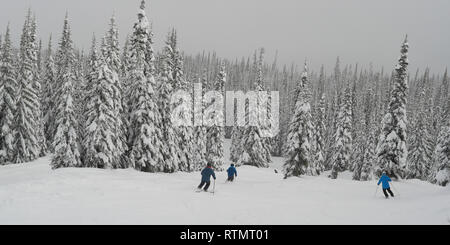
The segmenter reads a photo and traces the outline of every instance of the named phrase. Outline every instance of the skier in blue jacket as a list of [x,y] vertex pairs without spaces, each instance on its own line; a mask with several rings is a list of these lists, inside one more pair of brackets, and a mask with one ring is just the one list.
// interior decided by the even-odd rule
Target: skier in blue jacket
[[202,177],[200,185],[198,187],[199,191],[204,185],[204,191],[207,191],[210,185],[210,177],[212,176],[214,179],[215,181],[216,177],[215,174],[210,163],[208,163],[206,168],[204,168],[201,172]]
[[393,181],[386,175],[386,172],[383,172],[381,177],[378,182],[378,184],[379,186],[381,182],[382,184],[382,186],[383,192],[386,198],[388,198],[388,192],[393,198],[394,196],[394,195],[390,188],[390,186],[389,182]]
[[235,164],[231,164],[231,166],[227,169],[228,177],[227,181],[233,182],[231,181],[233,181],[236,176],[237,178],[237,171],[234,165]]

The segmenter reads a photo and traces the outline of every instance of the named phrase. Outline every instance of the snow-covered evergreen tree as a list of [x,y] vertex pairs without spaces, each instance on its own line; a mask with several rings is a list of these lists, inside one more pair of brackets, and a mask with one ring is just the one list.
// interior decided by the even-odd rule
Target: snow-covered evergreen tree
[[[446,68],[444,75],[443,74],[443,79],[441,87],[439,91],[443,92],[442,93],[440,97],[441,101],[441,106],[443,114],[443,116],[441,117],[445,118],[450,112],[448,106],[448,100],[450,96],[449,92],[450,88],[450,84],[448,75],[448,71]],[[447,108],[448,109],[446,110],[443,108]]]
[[406,37],[401,49],[401,56],[399,59],[399,63],[395,69],[395,75],[393,89],[391,93],[388,107],[385,116],[383,117],[381,131],[377,147],[378,163],[374,173],[379,177],[383,171],[386,171],[389,176],[396,178],[400,178],[404,176],[404,170],[408,153],[406,143],[406,130],[407,120],[406,109],[408,85],[407,71],[408,63],[408,53],[409,45]]
[[[442,186],[447,186],[450,182],[450,115],[447,114],[446,119],[446,123],[442,126],[438,137],[437,144],[435,151],[435,163],[438,167],[433,181]],[[447,113],[450,113],[450,99],[448,99]]]
[[308,174],[308,172],[312,172],[311,167],[314,163],[311,146],[313,137],[312,132],[313,128],[312,123],[310,101],[309,102],[310,96],[308,86],[308,78],[307,69],[305,63],[305,69],[302,75],[297,89],[298,93],[296,97],[296,102],[293,116],[291,120],[286,146],[287,155],[288,157],[284,165],[284,170],[285,178],[293,176],[298,176]]
[[57,95],[55,105],[56,103],[55,116],[55,126],[56,130],[53,139],[54,156],[53,157],[51,163],[52,168],[71,167],[77,167],[81,164],[78,138],[76,115],[74,108],[74,101],[73,97],[74,91],[74,85],[75,77],[73,73],[74,60],[73,45],[71,37],[71,33],[69,25],[68,16],[66,15],[64,22],[63,31],[57,54],[56,77],[58,84],[55,91]]
[[156,83],[154,77],[155,68],[154,67],[154,56],[152,46],[152,35],[147,17],[145,11],[145,1],[142,1],[138,15],[138,20],[134,25],[134,30],[130,39],[131,43],[130,49],[131,57],[131,72],[128,78],[131,84],[129,108],[130,112],[128,142],[131,150],[130,157],[133,167],[141,171],[152,172],[165,171],[159,167],[164,159],[161,153],[162,141],[162,133],[160,129],[161,117],[156,100]]
[[324,150],[325,146],[325,139],[324,139],[326,131],[325,118],[325,94],[322,94],[317,108],[316,109],[316,117],[314,125],[314,129],[313,146],[314,159],[313,168],[311,168],[311,173],[309,174],[315,175],[319,174],[325,170],[325,154]]
[[[208,87],[208,82],[207,71],[205,70],[201,79],[202,88],[201,95],[194,92],[194,96],[199,96],[201,101],[199,104],[194,104],[194,122],[197,121],[201,121],[201,125],[194,124],[194,155],[193,153],[194,170],[200,170],[206,166],[207,162],[206,156],[207,150],[207,144],[206,146],[207,138],[207,128],[204,124],[204,117],[203,119],[204,111],[204,95]],[[196,116],[200,116],[202,118],[195,118]]]
[[[267,122],[260,120],[261,118],[259,113],[263,113],[263,110],[267,110],[265,102],[261,96],[261,93],[266,91],[264,87],[263,74],[263,60],[264,50],[261,48],[259,62],[255,62],[256,78],[255,82],[256,102],[257,108],[253,109],[249,105],[246,110],[246,119],[247,119],[243,134],[242,143],[244,147],[244,155],[246,159],[242,160],[243,164],[259,167],[268,167],[268,165],[271,161],[270,148],[270,144],[262,133],[262,128]],[[257,125],[250,125],[252,121],[257,123]]]
[[[121,60],[122,67],[121,68],[120,78],[122,82],[122,110],[123,108],[122,120],[125,128],[124,135],[126,142],[127,151],[125,151],[125,156],[127,156],[127,160],[130,161],[128,152],[130,147],[128,143],[129,135],[129,128],[130,124],[129,120],[130,110],[130,97],[131,87],[131,82],[128,78],[130,77],[131,69],[131,61],[132,61],[130,49],[131,45],[130,36],[127,34],[125,43],[123,48]],[[131,165],[131,162],[128,163]]]
[[85,110],[84,102],[86,94],[84,88],[86,87],[85,72],[83,68],[82,54],[74,47],[73,51],[74,59],[72,67],[72,72],[74,80],[73,81],[73,95],[72,93],[75,115],[75,119],[77,123],[76,128],[77,133],[81,142],[82,137],[84,128],[84,123],[85,119],[83,118],[83,114]]
[[39,85],[37,70],[37,56],[36,27],[35,20],[32,16],[29,10],[23,29],[21,39],[18,81],[17,109],[15,115],[14,123],[16,135],[14,145],[15,145],[14,162],[19,163],[28,162],[34,160],[39,156],[40,150],[38,134],[39,122],[39,114],[40,104],[38,92]]
[[42,40],[40,39],[39,41],[37,53],[37,66],[38,74],[41,74],[42,72]]
[[64,80],[59,90],[60,96],[57,109],[56,110],[57,113],[55,118],[56,122],[56,133],[54,137],[53,146],[55,154],[51,163],[53,169],[64,167],[79,167],[81,163],[78,145],[78,138],[76,128],[76,121],[74,108],[72,95],[73,91],[72,78],[69,70],[67,74],[62,77]]
[[[125,39],[125,41],[122,53],[121,60],[122,67],[121,68],[121,77],[126,78],[129,76],[131,62],[130,43],[130,37],[128,34]],[[126,79],[124,79],[124,84],[123,82],[124,88],[124,94],[126,94],[127,89],[126,89],[128,84]]]
[[374,132],[370,132],[368,136],[368,138],[365,145],[363,160],[360,172],[359,180],[364,181],[368,181],[372,179],[373,171],[373,164],[375,163],[376,159],[376,138]]
[[35,17],[34,15],[31,24],[31,37],[30,41],[35,44],[35,59],[36,61],[34,67],[35,80],[33,84],[37,99],[36,108],[34,112],[36,135],[37,141],[38,157],[42,157],[46,155],[48,150],[45,134],[45,127],[43,118],[44,114],[42,105],[43,99],[42,101],[43,92],[41,74],[42,74],[41,59],[41,55],[42,43],[40,40],[38,43],[36,34],[37,30],[37,26]]
[[349,170],[353,172],[353,180],[360,180],[362,167],[364,163],[364,154],[366,145],[365,144],[365,137],[367,137],[367,135],[363,135],[365,136],[360,136],[355,139],[353,139],[354,144],[353,145],[353,151],[350,158]]
[[2,46],[0,52],[0,84],[1,90],[0,113],[0,164],[8,163],[13,161],[15,147],[14,144],[14,115],[16,107],[17,82],[16,79],[16,68],[14,65],[9,24],[8,25]]
[[[216,111],[214,107],[208,107],[212,105],[207,104],[206,107],[212,109],[212,111],[206,110],[205,114],[211,117],[206,119],[211,123],[207,129],[207,151],[206,156],[207,162],[211,164],[214,169],[221,170],[224,168],[224,147],[225,133],[223,124],[224,120],[224,116],[222,111]],[[224,95],[224,88],[226,81],[226,77],[225,66],[222,64],[219,72],[214,82],[214,91]]]
[[339,173],[344,171],[348,169],[350,165],[350,157],[352,150],[352,134],[351,136],[352,128],[351,122],[352,118],[351,113],[352,112],[351,105],[351,89],[347,86],[344,97],[340,106],[339,113],[337,120],[337,130],[335,136],[334,153],[333,157],[331,173],[330,178],[336,179]]
[[363,116],[364,123],[360,125],[362,132],[357,136],[355,150],[354,153],[356,152],[358,153],[354,155],[354,159],[352,159],[354,168],[353,171],[353,180],[367,181],[372,179],[373,171],[373,166],[376,160],[376,156],[375,152],[376,148],[376,140],[375,133],[376,123],[373,122],[373,117],[372,115],[374,102],[372,98],[373,94],[373,90],[369,88],[366,94],[364,106],[364,118]]
[[436,95],[434,98],[434,109],[433,107],[434,112],[431,116],[433,120],[433,125],[432,129],[434,130],[433,138],[437,140],[437,138],[445,116],[445,109],[447,101],[447,97],[449,96],[449,87],[448,70],[446,69],[443,76],[441,84],[437,89]]
[[[193,160],[194,142],[193,135],[193,128],[190,124],[192,123],[192,103],[191,98],[179,98],[179,101],[172,101],[172,106],[173,108],[177,107],[179,110],[179,114],[171,116],[176,116],[176,118],[186,123],[188,125],[178,125],[174,128],[178,145],[177,156],[178,154],[178,167],[180,171],[189,171],[193,170],[194,163]],[[165,49],[165,55],[166,63],[172,72],[172,87],[174,92],[183,91],[191,91],[190,87],[184,76],[183,67],[183,59],[177,45],[177,35],[175,30],[172,30],[168,37]],[[187,101],[180,101],[182,100],[189,100]],[[177,113],[176,111],[171,113]]]
[[[164,166],[160,166],[164,169],[164,172],[172,172],[177,171],[179,166],[178,151],[178,139],[172,123],[172,110],[173,110],[171,102],[173,92],[172,83],[172,72],[168,63],[170,63],[170,60],[166,59],[163,64],[163,67],[158,79],[158,104],[159,110],[161,117],[161,123],[160,125],[162,133],[162,142],[161,153],[164,160],[160,163]],[[167,49],[171,47],[166,47]]]
[[232,161],[235,165],[239,166],[241,163],[238,161],[242,158],[242,154],[244,153],[244,148],[242,144],[242,128],[235,124],[233,127],[231,135],[230,157],[230,161]]
[[[87,119],[88,104],[90,99],[90,95],[89,91],[94,91],[94,87],[99,78],[99,56],[104,57],[98,52],[97,41],[94,33],[93,35],[89,55],[87,61],[86,60],[87,66],[85,72],[84,82],[82,87],[83,95],[79,104],[82,114],[78,116],[79,123],[81,127],[78,131],[81,142],[85,141],[88,136],[86,123]],[[87,167],[84,160],[86,146],[80,147],[81,159],[83,167]]]
[[406,178],[411,179],[415,178],[424,180],[428,179],[428,178],[431,173],[431,171],[433,148],[432,136],[429,132],[428,124],[431,120],[428,116],[425,110],[426,106],[425,102],[426,98],[425,91],[422,91],[420,98],[418,110],[417,110],[414,124],[414,128],[410,130],[410,137],[411,137],[409,149],[408,159],[406,167]]
[[113,81],[111,98],[111,102],[113,106],[114,122],[113,135],[114,133],[113,143],[116,147],[116,156],[117,167],[126,168],[129,164],[129,160],[125,153],[127,152],[126,135],[126,122],[127,118],[125,112],[125,100],[123,99],[124,89],[120,75],[122,66],[120,56],[120,50],[118,36],[119,35],[114,16],[110,20],[110,27],[105,38],[105,44],[102,48],[103,56],[112,76]]
[[99,54],[94,50],[91,75],[91,79],[87,92],[84,115],[85,125],[83,143],[84,151],[83,164],[85,167],[106,168],[118,168],[120,163],[120,156],[116,142],[117,138],[116,129],[116,123],[117,115],[115,112],[114,98],[115,94],[115,82],[113,72],[109,67],[105,58],[101,52]]
[[336,136],[338,120],[340,109],[339,109],[341,98],[341,93],[336,91],[332,91],[333,95],[331,99],[330,105],[328,106],[327,119],[327,131],[326,144],[325,165],[325,170],[331,170],[333,163],[333,157],[335,154],[334,148]]
[[43,114],[44,131],[47,144],[47,148],[51,151],[53,151],[52,147],[52,143],[54,134],[55,122],[55,112],[56,108],[55,103],[55,99],[57,94],[55,90],[56,84],[56,72],[55,63],[52,52],[52,37],[50,36],[47,52],[47,56],[44,62],[43,72],[42,77],[42,99],[41,97]]

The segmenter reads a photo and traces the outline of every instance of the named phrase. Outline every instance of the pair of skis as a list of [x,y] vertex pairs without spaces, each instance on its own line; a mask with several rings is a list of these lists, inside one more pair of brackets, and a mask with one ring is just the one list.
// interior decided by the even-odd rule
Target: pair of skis
[[196,192],[198,193],[203,192],[208,192],[213,194],[214,196],[215,190],[215,180],[214,178],[213,189],[212,191],[206,191],[202,188],[197,188]]
[[197,193],[204,192],[213,193],[214,195],[214,192],[209,190],[207,191],[206,191],[203,189],[196,189],[195,192]]
[[[386,199],[390,199],[390,198],[394,199],[399,196],[400,196],[400,194],[397,190],[393,184],[392,182],[391,184],[393,188],[396,193],[396,195],[394,196],[389,196],[384,198]],[[377,193],[379,188],[379,185],[378,185],[374,194],[374,197],[377,197]]]
[[[200,188],[198,188],[194,191],[198,193],[203,192],[208,192],[213,194],[214,196],[215,190],[215,179],[213,185],[213,190],[211,191],[204,191],[204,189],[202,188],[198,189]],[[231,183],[234,181],[230,181],[226,180],[225,183]]]

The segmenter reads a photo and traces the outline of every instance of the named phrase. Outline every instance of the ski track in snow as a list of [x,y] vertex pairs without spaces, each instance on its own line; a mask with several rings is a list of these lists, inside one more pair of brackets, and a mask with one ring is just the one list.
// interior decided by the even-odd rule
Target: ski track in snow
[[[227,172],[217,172],[216,193],[196,193],[195,190],[200,181],[200,172],[193,173],[157,174],[139,172],[134,170],[66,169],[51,170],[49,156],[27,164],[0,166],[0,224],[159,224],[163,225],[204,224],[379,224],[450,224],[450,188],[441,187],[417,180],[394,182],[396,198],[385,200],[380,187],[375,198],[376,181],[363,182],[351,181],[351,173],[342,173],[336,181],[326,177],[328,173],[315,177],[306,176],[299,178],[291,178],[284,180],[281,172],[283,159],[275,158],[270,168],[262,169],[246,166],[238,167],[238,177],[234,183],[225,183]],[[225,154],[228,155],[229,140],[227,141]],[[279,174],[274,174],[274,168],[278,170]]]

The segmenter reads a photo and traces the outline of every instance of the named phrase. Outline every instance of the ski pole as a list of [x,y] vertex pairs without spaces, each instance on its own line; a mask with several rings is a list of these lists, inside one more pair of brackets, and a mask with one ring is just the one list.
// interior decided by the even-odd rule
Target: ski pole
[[214,178],[213,189],[213,196],[215,193],[215,180]]
[[378,193],[379,185],[377,185],[376,192],[375,190],[374,197],[376,197],[377,191]]
[[400,194],[393,184],[393,182],[391,182],[391,184],[395,191],[398,195],[399,197],[400,195]]

